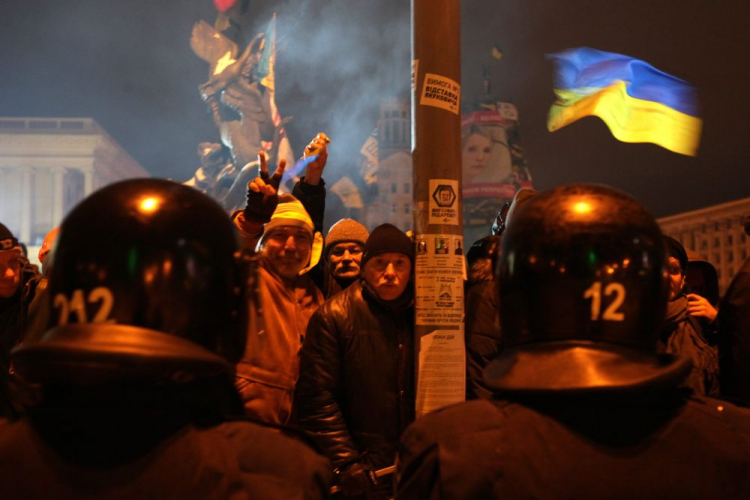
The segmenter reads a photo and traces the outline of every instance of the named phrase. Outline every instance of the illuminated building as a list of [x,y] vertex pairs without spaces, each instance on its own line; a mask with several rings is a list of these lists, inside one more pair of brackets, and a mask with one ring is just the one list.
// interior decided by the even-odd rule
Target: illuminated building
[[138,177],[149,177],[148,173],[112,138],[92,118],[0,118],[0,220],[23,242],[29,246],[29,257],[35,260],[37,248],[48,231],[59,225],[66,214],[87,195],[101,187],[123,179]]
[[691,249],[715,266],[718,274],[720,293],[724,293],[735,274],[750,253],[750,238],[744,232],[744,221],[750,213],[750,197],[658,219],[663,232],[681,242],[685,248]]
[[385,101],[381,106],[378,128],[378,160],[377,179],[371,204],[367,207],[366,226],[371,229],[383,223],[390,223],[405,231],[413,228],[413,199],[411,145],[411,115],[409,102],[393,99]]

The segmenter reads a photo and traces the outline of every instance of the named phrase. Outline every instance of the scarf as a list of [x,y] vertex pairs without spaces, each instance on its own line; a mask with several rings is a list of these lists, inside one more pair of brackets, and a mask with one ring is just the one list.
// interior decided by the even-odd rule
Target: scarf
[[718,354],[715,347],[709,345],[703,336],[699,322],[688,314],[688,301],[686,295],[681,295],[674,300],[669,302],[663,328],[661,334],[662,349],[667,353],[690,357],[694,366],[684,385],[691,387],[696,394],[703,396],[718,396]]

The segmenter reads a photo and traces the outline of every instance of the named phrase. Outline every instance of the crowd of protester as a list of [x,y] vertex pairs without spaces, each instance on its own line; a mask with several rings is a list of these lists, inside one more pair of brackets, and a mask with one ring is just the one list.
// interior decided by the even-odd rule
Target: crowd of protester
[[[714,267],[662,233],[643,207],[622,193],[601,186],[573,185],[542,192],[521,189],[488,235],[468,248],[465,304],[466,402],[415,420],[414,341],[414,242],[403,230],[386,223],[371,230],[351,218],[335,222],[324,237],[326,143],[319,136],[311,143],[321,152],[288,194],[278,193],[286,164],[281,161],[272,175],[260,154],[260,176],[248,183],[245,208],[229,215],[193,188],[159,180],[131,180],[103,188],[80,203],[45,241],[39,256],[44,272],[32,266],[15,236],[0,223],[0,423],[0,489],[6,498],[329,498],[415,498],[750,498],[750,410],[750,359],[750,258],[720,299]],[[565,208],[573,202],[589,207],[579,211]]]

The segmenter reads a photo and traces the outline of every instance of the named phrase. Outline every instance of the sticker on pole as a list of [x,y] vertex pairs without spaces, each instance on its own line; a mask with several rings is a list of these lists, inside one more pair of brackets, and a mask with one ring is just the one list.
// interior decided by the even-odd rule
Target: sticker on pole
[[459,225],[458,208],[458,181],[443,179],[429,179],[430,196],[429,203],[429,217],[428,224]]
[[459,114],[460,90],[460,84],[452,79],[443,76],[430,73],[425,73],[424,81],[420,104],[441,108],[451,112],[457,115]]
[[415,325],[439,325],[457,327],[464,323],[464,300],[463,293],[465,270],[463,251],[463,238],[459,235],[437,234],[419,234],[416,238],[415,295]]

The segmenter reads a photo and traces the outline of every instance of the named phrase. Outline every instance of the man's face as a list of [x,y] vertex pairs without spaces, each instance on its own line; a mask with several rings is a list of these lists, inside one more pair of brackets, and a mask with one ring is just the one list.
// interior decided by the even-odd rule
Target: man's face
[[18,250],[14,249],[0,252],[0,298],[10,298],[15,294],[20,284],[21,264],[20,258],[21,254]]
[[343,242],[335,245],[329,253],[329,263],[334,277],[339,278],[352,279],[359,276],[361,259],[362,259],[363,249],[359,243],[353,242]]
[[668,269],[669,292],[669,300],[675,300],[681,293],[686,280],[681,267],[680,262],[677,258],[670,256],[668,259],[668,264],[667,271]]
[[364,276],[366,281],[379,298],[386,301],[394,300],[400,297],[407,287],[411,273],[412,267],[410,260],[405,254],[394,252],[389,252],[374,256],[366,263],[363,270]]
[[273,229],[265,236],[261,254],[265,257],[277,274],[286,279],[293,280],[307,264],[309,260],[312,244],[312,238],[309,232],[304,228],[291,226],[281,226]]

